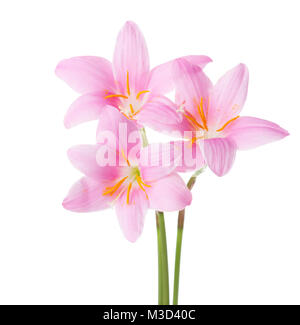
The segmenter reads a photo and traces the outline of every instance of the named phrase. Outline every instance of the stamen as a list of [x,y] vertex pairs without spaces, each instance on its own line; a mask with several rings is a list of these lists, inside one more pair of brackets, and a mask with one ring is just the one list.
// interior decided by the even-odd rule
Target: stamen
[[193,137],[191,140],[191,144],[193,144],[199,139],[197,137]]
[[132,116],[133,117],[139,113],[142,109],[141,107],[140,109],[133,113]]
[[133,105],[131,103],[130,105],[130,110],[133,115],[134,112]]
[[141,182],[137,176],[136,178],[137,182],[140,187],[145,194],[147,199],[149,199],[148,195],[147,195],[146,191],[143,187]]
[[103,98],[105,99],[115,97],[120,97],[126,99],[128,99],[128,97],[124,95],[120,94],[110,94],[112,95],[108,95]]
[[132,120],[132,118],[131,117],[126,115],[126,114],[121,111],[120,111],[122,115],[126,117],[128,119]]
[[151,185],[149,185],[143,182],[140,176],[138,175],[135,177],[140,180],[138,181],[143,185],[147,187],[151,187]]
[[122,156],[127,163],[128,166],[131,166],[129,161],[125,154],[123,149],[121,149],[121,152]]
[[219,129],[215,131],[219,132],[225,129],[226,126],[238,118],[240,117],[238,116],[235,117],[226,122],[220,129]]
[[129,73],[127,70],[127,92],[130,97],[130,92],[129,79]]
[[129,199],[130,191],[132,187],[132,183],[129,183],[129,185],[127,191],[127,204],[129,204]]
[[206,118],[204,113],[203,106],[203,97],[201,97],[200,104],[200,108],[199,105],[197,105],[198,111],[203,123],[205,129],[208,131]]
[[204,136],[199,136],[201,137],[194,137],[190,140],[189,141],[189,147],[192,147],[194,143],[198,142],[197,141],[197,140],[202,139],[204,139]]
[[144,90],[142,91],[141,91],[137,94],[136,99],[139,99],[140,96],[145,93],[150,92],[149,90]]
[[106,195],[113,195],[119,188],[128,177],[129,176],[127,176],[123,178],[119,181],[112,187],[107,187],[105,191],[101,194],[105,196]]
[[196,139],[198,138],[194,137],[190,140],[189,139],[188,146],[190,148],[192,148],[193,144],[198,140]]
[[204,129],[202,125],[200,125],[192,115],[186,111],[184,111],[186,112],[182,114],[191,122],[194,127],[196,126],[196,128],[199,127],[202,129]]

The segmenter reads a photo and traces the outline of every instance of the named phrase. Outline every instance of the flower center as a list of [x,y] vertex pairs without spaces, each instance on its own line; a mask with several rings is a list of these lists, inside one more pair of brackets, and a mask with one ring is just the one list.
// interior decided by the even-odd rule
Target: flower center
[[196,142],[200,139],[205,139],[219,137],[223,136],[219,132],[223,131],[228,125],[239,117],[239,115],[227,121],[221,128],[215,129],[208,129],[207,119],[207,115],[209,107],[209,101],[205,102],[202,96],[200,102],[193,100],[196,107],[197,115],[193,116],[190,112],[186,110],[184,105],[186,101],[184,101],[179,109],[191,125],[198,135],[193,136],[191,140],[192,144]]
[[145,195],[147,199],[149,199],[146,190],[147,187],[151,187],[151,185],[147,184],[142,180],[140,172],[138,166],[132,166],[128,159],[125,155],[123,150],[122,149],[121,153],[129,168],[129,170],[128,175],[124,177],[119,180],[112,186],[106,187],[105,189],[102,193],[103,196],[108,195],[112,196],[116,193],[116,197],[115,200],[120,197],[123,193],[127,192],[126,195],[126,203],[129,204],[134,204],[130,195],[133,186],[137,187],[144,192]]
[[124,115],[129,119],[135,119],[135,117],[141,110],[147,99],[146,93],[149,93],[149,90],[143,90],[137,93],[131,91],[129,81],[129,73],[127,70],[126,83],[126,88],[127,94],[110,94],[104,97],[105,99],[110,98],[116,97],[120,99],[120,103],[118,107],[123,115]]

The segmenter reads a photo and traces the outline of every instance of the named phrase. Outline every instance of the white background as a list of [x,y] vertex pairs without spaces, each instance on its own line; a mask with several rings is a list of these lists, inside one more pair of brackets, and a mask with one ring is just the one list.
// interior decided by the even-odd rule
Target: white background
[[[66,151],[71,145],[94,142],[96,121],[68,130],[63,127],[63,117],[68,107],[78,95],[54,75],[55,66],[61,59],[81,55],[97,55],[111,59],[117,33],[126,20],[133,20],[141,27],[147,41],[152,67],[175,57],[190,54],[207,54],[214,60],[205,70],[213,81],[239,62],[245,62],[251,71],[248,98],[242,114],[273,120],[291,133],[286,139],[249,151],[239,152],[231,173],[220,179],[208,170],[201,176],[193,191],[194,203],[188,208],[184,235],[180,295],[181,304],[300,304],[300,268],[299,171],[300,167],[299,144],[300,111],[299,94],[300,86],[299,1],[191,1],[144,1],[61,1],[1,1],[0,8],[0,99],[1,167],[0,188],[1,192],[0,219],[0,304],[157,304],[157,255],[155,220],[153,212],[148,212],[142,237],[134,244],[127,242],[123,237],[113,210],[88,214],[76,214],[63,209],[61,203],[69,188],[81,175],[67,160]],[[176,213],[167,213],[166,217],[171,281],[172,285],[177,218]],[[154,142],[162,139],[159,134],[149,131],[149,139]]]

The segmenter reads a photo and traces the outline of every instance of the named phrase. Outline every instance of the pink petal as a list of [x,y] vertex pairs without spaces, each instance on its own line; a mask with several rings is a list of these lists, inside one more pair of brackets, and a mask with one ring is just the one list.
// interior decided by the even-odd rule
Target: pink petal
[[135,242],[141,234],[143,229],[144,223],[144,218],[148,208],[149,204],[147,199],[145,195],[142,191],[137,188],[133,188],[130,193],[130,200],[128,205],[127,202],[127,191],[123,193],[116,203],[116,212],[119,222],[121,228],[127,240]]
[[212,62],[212,59],[210,57],[203,55],[191,55],[187,56],[184,56],[180,58],[184,59],[194,65],[196,65],[200,67],[202,70],[208,63]]
[[[149,84],[147,88],[151,91],[158,94],[165,94],[171,91],[174,87],[173,80],[173,68],[174,60],[172,60],[157,66],[151,70]],[[181,57],[184,59],[195,65],[200,66],[198,67],[205,68],[206,64],[212,61],[209,57],[202,55],[192,55],[188,56]]]
[[182,112],[178,112],[179,116],[180,116],[180,120],[178,123],[169,125],[162,125],[160,132],[168,131],[167,132],[168,134],[177,138],[191,139],[192,138],[192,134],[195,132],[195,128],[190,122],[184,115]]
[[177,150],[178,147],[176,143],[172,142],[167,143],[155,143],[151,144],[146,147],[141,149],[140,154],[139,168],[141,173],[142,179],[146,181],[152,181],[166,176],[172,173],[181,162],[181,151]]
[[84,93],[102,91],[113,91],[115,87],[112,71],[112,66],[110,62],[104,58],[91,56],[82,56],[80,57],[75,57],[61,61],[57,66],[55,72],[57,76],[63,80],[72,88],[76,91],[80,93]]
[[[97,132],[97,142],[102,144],[106,143],[106,145],[114,150],[114,151],[119,152],[123,151],[123,152],[129,160],[133,159],[136,160],[138,152],[141,146],[140,134],[138,130],[137,125],[134,121],[128,120],[119,110],[114,107],[110,106],[106,106],[101,114],[99,121]],[[97,158],[98,161],[98,155]]]
[[200,67],[193,65],[187,61],[183,59],[177,59],[174,65],[174,74],[176,97],[176,102],[178,105],[182,105],[184,109],[188,110],[196,119],[200,119],[196,104],[200,103],[203,98],[204,104],[204,113],[207,114],[209,95],[212,88],[211,82],[208,78],[204,73]]
[[191,144],[191,141],[178,141],[176,142],[177,148],[177,150],[180,150],[181,154],[181,158],[180,162],[177,166],[176,168],[176,172],[187,172],[200,169],[201,168],[206,164],[202,153],[198,144],[196,143]]
[[233,164],[235,158],[236,150],[236,145],[233,141],[228,138],[212,138],[204,140],[204,149],[205,159],[207,164],[214,173],[218,176],[222,176],[226,174],[231,168]]
[[68,150],[68,156],[73,166],[83,173],[87,176],[97,181],[107,181],[114,180],[124,175],[123,174],[122,168],[114,166],[104,166],[102,167],[97,164],[96,158],[97,152],[99,149],[99,145],[78,145],[73,147]]
[[63,202],[63,207],[68,210],[76,212],[89,212],[93,211],[102,210],[108,208],[111,197],[107,195],[108,196],[103,196],[102,194],[105,188],[105,186],[102,182],[98,182],[88,177],[84,177],[72,186],[67,196]]
[[151,210],[152,209],[163,211],[175,211],[184,209],[188,205],[190,205],[192,198],[191,192],[189,191],[184,182],[178,174],[174,173],[151,183],[151,187],[146,190],[149,197],[149,202]]
[[98,119],[101,113],[101,109],[108,103],[108,99],[104,99],[103,93],[88,93],[90,94],[85,94],[81,96],[76,100],[72,104],[69,109],[65,117],[64,123],[67,129],[75,126],[81,123],[89,121]]
[[129,85],[132,90],[140,91],[144,90],[148,80],[149,68],[149,60],[147,47],[143,36],[137,25],[130,21],[125,23],[125,24],[118,36],[113,59],[113,66],[115,77],[118,83],[119,91],[125,94],[127,90],[127,71],[129,75]]
[[290,134],[278,125],[269,121],[252,117],[241,117],[236,120],[228,125],[228,128],[225,129],[226,133],[236,144],[238,149],[243,150],[255,148],[255,147],[279,140]]
[[181,120],[181,116],[176,112],[177,106],[173,102],[166,97],[162,96],[153,96],[151,100],[144,105],[140,113],[136,115],[138,122],[142,124],[152,128],[158,131],[169,130],[171,125],[177,125]]
[[220,78],[216,85],[214,86],[211,101],[208,118],[208,125],[217,125],[221,127],[229,120],[238,115],[242,109],[247,96],[248,87],[249,73],[247,67],[243,64],[239,64],[239,65],[227,72],[224,76]]

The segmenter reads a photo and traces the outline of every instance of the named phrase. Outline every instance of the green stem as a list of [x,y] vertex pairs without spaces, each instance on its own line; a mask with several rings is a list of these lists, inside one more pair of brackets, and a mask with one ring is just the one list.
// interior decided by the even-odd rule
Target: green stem
[[[166,236],[164,216],[164,213],[159,211],[155,211],[156,217],[157,238],[158,248],[158,305],[169,305],[169,284],[168,261],[167,247]],[[141,133],[143,147],[148,146],[148,142],[145,130],[144,128],[140,128],[140,135]]]
[[158,255],[159,261],[159,268],[160,272],[159,287],[161,291],[158,298],[162,300],[158,303],[161,305],[169,305],[169,282],[168,261],[167,246],[165,226],[164,213],[156,210],[156,220],[158,235],[158,248],[160,251]]
[[[180,211],[179,210],[178,216],[177,237],[176,247],[175,262],[174,279],[173,300],[173,305],[178,305],[179,284],[180,268],[181,254],[182,242],[184,223],[185,213],[185,209],[184,209]],[[191,190],[193,187],[196,181],[198,175],[199,175],[204,171],[205,167],[203,167],[203,168],[197,171],[192,175],[187,184],[188,189]]]
[[140,135],[141,133],[143,147],[144,147],[148,146],[148,142],[146,134],[145,128],[141,128],[140,131]]
[[163,292],[162,283],[163,285],[162,278],[162,267],[161,250],[160,231],[158,225],[158,217],[156,214],[156,219],[157,237],[158,256],[158,304],[161,305],[163,304]]
[[[181,254],[182,238],[183,232],[183,228],[179,228],[178,226],[177,235],[176,252],[175,259],[175,263],[174,280],[173,299],[173,305],[177,305],[178,303],[178,298],[179,282],[180,264]],[[181,211],[179,211],[184,213],[184,210]]]

